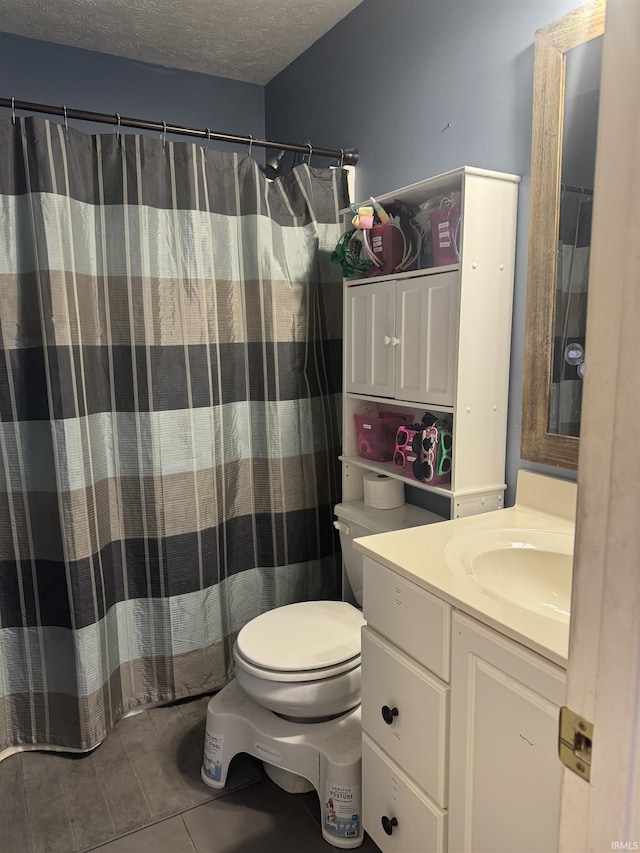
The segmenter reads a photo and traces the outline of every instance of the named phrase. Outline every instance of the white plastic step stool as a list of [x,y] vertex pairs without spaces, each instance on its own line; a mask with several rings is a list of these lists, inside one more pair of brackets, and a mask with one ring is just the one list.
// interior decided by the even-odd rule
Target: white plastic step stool
[[324,839],[335,847],[354,848],[362,845],[363,833],[361,814],[361,719],[359,706],[336,719],[315,723],[298,723],[285,720],[254,702],[234,680],[210,700],[207,710],[204,756],[201,777],[208,786],[219,789],[225,786],[230,761],[237,753],[247,753],[274,767],[302,776],[310,782],[318,793],[321,806],[322,832]]

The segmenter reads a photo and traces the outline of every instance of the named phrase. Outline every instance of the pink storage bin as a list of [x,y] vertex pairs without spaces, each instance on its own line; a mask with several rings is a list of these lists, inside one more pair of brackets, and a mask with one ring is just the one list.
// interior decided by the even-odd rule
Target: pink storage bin
[[430,213],[430,220],[434,262],[435,267],[458,263],[459,259],[460,221],[460,207],[458,203],[444,205]]
[[377,413],[365,414],[354,414],[358,447],[358,453],[360,457],[374,461],[387,462],[392,460],[395,447],[395,438],[397,429],[400,425],[412,423],[412,417],[395,412],[382,411]]
[[369,230],[368,237],[372,251],[381,265],[369,267],[365,273],[369,276],[389,275],[396,270],[402,262],[406,248],[402,232],[398,226],[389,223],[374,226]]

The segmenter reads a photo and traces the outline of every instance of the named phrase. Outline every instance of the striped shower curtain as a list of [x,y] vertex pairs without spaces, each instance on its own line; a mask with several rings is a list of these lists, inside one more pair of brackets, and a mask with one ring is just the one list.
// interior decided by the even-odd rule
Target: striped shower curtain
[[564,189],[561,194],[558,251],[555,321],[548,432],[562,435],[579,436],[584,371],[586,364],[586,319],[593,202],[592,197]]
[[338,596],[339,571],[331,508],[338,495],[341,294],[339,271],[328,260],[339,236],[338,211],[346,202],[346,182],[342,170],[299,168],[269,184],[251,157],[137,135],[89,135],[40,119],[0,119],[0,755],[11,747],[46,746],[85,750],[98,744],[123,713],[139,705],[212,691],[232,677],[232,641],[244,623],[264,611],[293,601]]

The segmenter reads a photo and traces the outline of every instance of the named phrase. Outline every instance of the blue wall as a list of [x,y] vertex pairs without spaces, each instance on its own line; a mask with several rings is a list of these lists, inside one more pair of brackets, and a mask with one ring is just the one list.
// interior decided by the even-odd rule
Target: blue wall
[[273,138],[310,139],[312,144],[335,148],[356,147],[361,151],[357,171],[357,198],[380,194],[465,164],[521,175],[518,224],[507,451],[507,503],[513,503],[517,469],[523,467],[575,479],[575,473],[534,465],[520,460],[520,418],[527,265],[531,119],[533,68],[533,42],[535,30],[580,5],[580,0],[367,0],[266,86],[267,135]]
[[513,500],[517,468],[525,467],[575,479],[574,472],[545,468],[520,461],[520,417],[527,263],[533,44],[534,30],[581,4],[582,0],[367,0],[264,88],[217,77],[170,69],[107,55],[0,33],[0,95],[175,123],[235,133],[295,141],[309,140],[319,146],[360,148],[357,197],[381,193],[465,164],[521,174],[516,265],[507,459],[508,503]]
[[[0,97],[5,97],[115,114],[187,126],[265,138],[264,87],[207,75],[167,68],[86,50],[0,33]],[[73,126],[94,132],[110,132],[108,127],[75,122]]]

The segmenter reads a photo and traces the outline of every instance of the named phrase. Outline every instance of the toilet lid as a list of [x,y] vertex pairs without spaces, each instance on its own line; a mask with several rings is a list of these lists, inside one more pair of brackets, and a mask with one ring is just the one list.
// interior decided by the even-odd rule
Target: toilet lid
[[336,665],[359,655],[361,647],[360,628],[366,624],[359,610],[346,602],[324,601],[312,601],[283,606],[267,612],[255,618],[241,629],[237,639],[237,647],[243,657],[260,668],[289,672],[320,669]]

